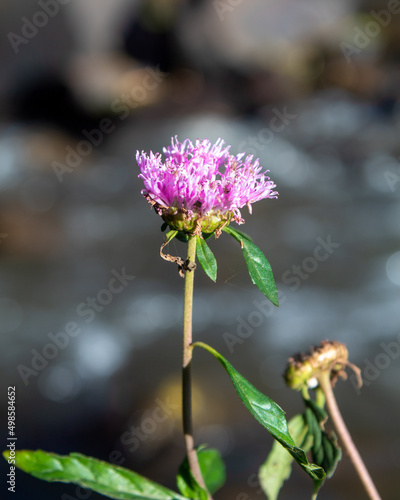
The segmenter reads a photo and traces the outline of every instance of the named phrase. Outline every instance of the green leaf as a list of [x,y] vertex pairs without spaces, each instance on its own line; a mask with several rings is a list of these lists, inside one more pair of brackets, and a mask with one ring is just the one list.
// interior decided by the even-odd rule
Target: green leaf
[[168,223],[164,222],[161,226],[161,232],[164,232],[168,227]]
[[174,237],[178,235],[178,231],[176,230],[171,230],[166,233],[166,238],[165,243],[169,243]]
[[195,478],[188,465],[183,472],[182,465],[178,472],[177,479],[177,486],[180,492],[187,497],[193,500],[208,500],[208,494],[206,490],[201,487]]
[[[278,441],[275,441],[271,451],[266,460],[259,469],[259,479],[261,487],[269,500],[276,500],[285,480],[289,479],[291,472],[293,458]],[[306,437],[308,428],[305,419],[303,415],[299,414],[292,418],[288,423],[289,432],[297,446],[301,447]]]
[[332,476],[336,469],[338,463],[342,456],[340,447],[338,445],[336,437],[334,433],[329,435],[323,428],[323,424],[327,418],[326,412],[313,401],[310,399],[304,399],[306,406],[305,417],[307,422],[309,435],[312,436],[313,440],[311,451],[313,460],[325,470],[328,478]]
[[[221,230],[224,231],[228,234],[231,234],[236,239],[240,238],[242,239],[246,239],[251,242],[253,242],[253,239],[248,235],[244,232],[236,228],[236,229],[233,228],[229,226],[226,226]],[[233,234],[234,232],[236,235],[235,237]]]
[[[213,494],[222,487],[226,479],[226,473],[225,466],[219,453],[216,449],[207,448],[203,445],[197,448],[197,452],[200,469],[208,491]],[[190,471],[190,470],[187,458],[185,459],[180,467],[177,479],[177,484],[181,493],[191,498],[202,500],[205,490],[200,487]],[[207,500],[207,493],[204,499]]]
[[[63,456],[38,450],[34,451],[22,450],[15,453],[15,465],[19,468],[37,478],[52,482],[56,481],[77,484],[84,488],[88,488],[103,495],[119,500],[187,500],[187,498],[134,472],[127,469],[76,453]],[[3,452],[4,457],[8,460],[9,452]]]
[[209,278],[215,282],[217,275],[217,263],[215,257],[210,249],[207,244],[206,241],[199,236],[196,236],[196,249],[197,257],[203,269]]
[[233,367],[224,357],[208,345],[201,342],[194,342],[193,347],[201,347],[211,353],[223,366],[227,372],[239,396],[246,407],[256,420],[268,430],[271,434],[293,457],[296,461],[310,476],[314,480],[314,484],[317,486],[321,484],[325,477],[325,473],[323,469],[317,465],[309,463],[304,451],[296,446],[288,430],[287,424],[284,411],[273,401],[259,391],[253,386],[238,372]]
[[206,448],[204,445],[199,447],[198,451],[199,465],[206,485],[209,492],[213,494],[221,488],[225,484],[226,478],[226,467],[218,450],[211,448]]
[[279,306],[278,292],[276,286],[271,266],[267,259],[260,249],[250,240],[241,233],[236,230],[229,227],[226,227],[222,230],[234,237],[240,243],[250,276],[252,281],[259,289],[275,306]]

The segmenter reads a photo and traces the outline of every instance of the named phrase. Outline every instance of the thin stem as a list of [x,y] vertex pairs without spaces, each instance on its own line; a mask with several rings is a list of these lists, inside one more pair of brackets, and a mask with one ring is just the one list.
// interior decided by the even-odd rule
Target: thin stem
[[329,373],[325,372],[320,377],[319,382],[321,388],[325,394],[328,411],[340,440],[345,448],[361,480],[368,495],[371,500],[381,500],[380,496],[352,439],[341,414],[339,409],[333,392]]
[[[206,489],[199,465],[197,454],[194,445],[192,419],[191,386],[192,334],[193,289],[194,285],[194,270],[186,270],[185,277],[184,306],[183,321],[183,361],[182,384],[182,407],[183,427],[186,449],[189,465],[193,475],[202,488]],[[190,269],[190,264],[195,262],[196,250],[196,236],[189,236],[187,259],[189,265],[186,267]]]

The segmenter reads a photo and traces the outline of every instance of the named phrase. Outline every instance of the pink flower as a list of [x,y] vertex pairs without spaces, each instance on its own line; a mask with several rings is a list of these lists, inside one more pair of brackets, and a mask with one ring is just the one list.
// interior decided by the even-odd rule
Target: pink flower
[[278,194],[274,189],[275,185],[262,169],[257,158],[252,164],[253,156],[249,155],[244,159],[245,153],[234,156],[229,154],[230,146],[224,146],[224,141],[219,138],[213,146],[208,139],[196,141],[195,146],[188,138],[180,144],[175,136],[171,141],[171,146],[164,148],[165,161],[159,153],[146,153],[137,151],[136,159],[141,171],[139,177],[143,179],[145,188],[142,193],[172,229],[188,232],[201,231],[212,232],[233,220],[239,224],[244,222],[240,210],[246,204],[251,214],[251,204],[265,198],[277,198]]

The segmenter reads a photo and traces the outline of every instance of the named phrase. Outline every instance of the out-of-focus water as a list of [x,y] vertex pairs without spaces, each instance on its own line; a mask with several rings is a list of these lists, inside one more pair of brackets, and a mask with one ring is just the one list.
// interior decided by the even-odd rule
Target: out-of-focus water
[[[330,67],[328,53],[343,38],[340,29],[327,30],[322,41],[316,34],[344,19],[350,3],[307,2],[304,10],[292,2],[272,2],[268,33],[262,21],[268,9],[261,1],[254,9],[235,10],[223,23],[212,6],[199,2],[179,11],[173,37],[156,39],[154,53],[140,54],[125,40],[127,54],[114,52],[123,24],[111,5],[91,23],[95,5],[70,5],[17,54],[2,46],[0,55],[5,62],[0,81],[0,366],[2,386],[17,386],[17,446],[66,453],[74,450],[127,466],[170,487],[184,453],[180,416],[180,376],[183,282],[174,266],[160,259],[161,221],[140,194],[142,187],[134,157],[136,150],[159,151],[174,137],[225,139],[234,154],[244,151],[258,157],[277,185],[280,199],[257,202],[241,229],[249,233],[271,262],[280,294],[280,308],[272,307],[251,283],[238,244],[227,235],[209,243],[218,261],[218,282],[212,283],[199,268],[195,278],[194,337],[217,348],[246,378],[285,408],[288,418],[302,410],[300,396],[286,388],[282,377],[288,357],[328,338],[346,343],[351,361],[360,367],[365,385],[359,390],[352,375],[334,389],[344,416],[382,495],[387,500],[398,499],[400,388],[400,172],[399,153],[400,115],[395,46],[373,39],[355,64],[348,64],[340,53]],[[256,483],[256,473],[273,442],[242,406],[224,370],[209,354],[196,349],[193,368],[195,441],[219,448],[228,466],[228,485],[214,496],[216,500],[255,500],[263,497]],[[43,483],[20,472],[15,499],[101,498],[67,485]],[[320,499],[366,498],[345,455],[333,479],[326,481]],[[310,498],[312,484],[296,466],[282,493],[281,500]],[[159,84],[142,99],[139,87],[150,76]],[[63,78],[36,82],[46,67]],[[185,245],[172,241],[168,252],[184,256]],[[79,146],[84,128],[97,146]],[[130,109],[121,95],[136,88]],[[8,20],[17,31],[20,5]],[[381,53],[386,65],[375,67],[376,53]],[[3,16],[0,27],[5,39],[9,29]],[[164,54],[162,72],[153,55]],[[108,131],[96,136],[100,123]],[[396,27],[386,35],[396,40]],[[23,15],[34,16],[33,5]],[[119,14],[128,6],[121,0]],[[30,94],[29,77],[36,86]],[[0,404],[5,415],[5,395]]]
[[[3,231],[1,271],[1,354],[4,379],[18,387],[18,428],[23,446],[65,451],[70,448],[105,457],[113,451],[126,464],[168,482],[182,454],[179,415],[179,372],[183,282],[172,265],[160,260],[158,252],[163,237],[158,219],[140,195],[141,186],[133,156],[136,148],[159,150],[173,133],[183,137],[224,137],[236,153],[237,145],[267,130],[265,122],[200,113],[195,117],[141,121],[139,130],[134,122],[124,127],[102,148],[92,165],[67,173],[60,184],[52,171],[43,171],[28,164],[27,142],[32,131],[16,127],[5,130],[0,142]],[[396,450],[398,445],[399,315],[400,260],[399,255],[399,184],[393,190],[384,175],[396,171],[395,149],[370,151],[359,146],[377,125],[371,117],[374,110],[359,106],[347,94],[326,94],[292,105],[293,122],[256,154],[278,185],[279,199],[259,202],[243,228],[250,233],[271,261],[281,296],[281,308],[273,308],[251,284],[238,245],[226,235],[211,244],[220,266],[216,285],[197,271],[194,319],[195,338],[215,346],[258,387],[281,404],[290,416],[301,409],[299,396],[285,387],[281,376],[288,356],[328,338],[347,343],[351,361],[361,367],[366,385],[357,390],[353,379],[337,384],[337,395],[349,425],[379,486],[389,499],[399,464]],[[241,406],[225,373],[205,352],[195,352],[195,418],[198,440],[220,448],[229,466],[230,489],[216,498],[236,498],[235,484],[252,498],[258,498],[253,476],[272,442]],[[331,499],[352,490],[362,498],[346,456],[321,496]],[[141,426],[161,400],[168,401],[166,423],[135,441],[128,432],[132,425]],[[125,272],[129,276],[120,292],[111,295],[107,291],[111,277]],[[64,348],[53,347],[72,321],[79,326]],[[360,149],[357,165],[348,163],[343,149],[352,149],[349,133]],[[383,136],[389,136],[397,125],[396,119],[378,124]],[[171,252],[183,255],[184,247],[180,242],[171,245]],[[96,297],[104,306],[91,306],[90,297]],[[306,492],[310,486],[304,478],[298,478]],[[24,372],[21,366],[34,367],[34,372]],[[285,499],[293,496],[288,485]],[[250,452],[253,458],[241,461]]]

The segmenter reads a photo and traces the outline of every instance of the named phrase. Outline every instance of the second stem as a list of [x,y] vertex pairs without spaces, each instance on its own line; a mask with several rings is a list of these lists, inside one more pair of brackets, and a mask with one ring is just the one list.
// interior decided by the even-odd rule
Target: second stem
[[320,386],[325,396],[329,414],[340,440],[345,448],[369,497],[372,500],[382,500],[353,441],[349,432],[345,424],[337,404],[332,387],[329,373],[325,372],[319,378]]

